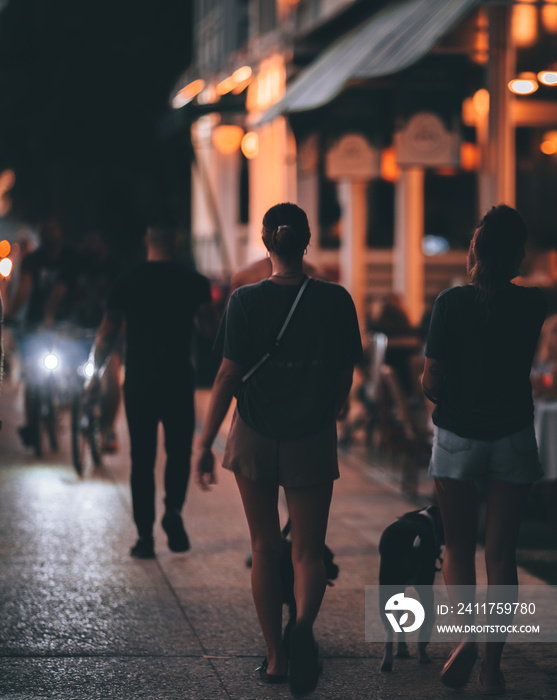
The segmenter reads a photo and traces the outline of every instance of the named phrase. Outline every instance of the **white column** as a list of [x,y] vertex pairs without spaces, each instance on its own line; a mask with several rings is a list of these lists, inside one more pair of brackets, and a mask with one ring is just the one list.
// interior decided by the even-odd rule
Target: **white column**
[[423,316],[425,301],[425,288],[424,257],[422,248],[424,229],[424,169],[417,167],[403,169],[396,186],[395,197],[395,218],[393,274],[393,291],[399,294],[412,324],[417,325]]
[[365,326],[367,306],[366,291],[367,261],[366,233],[367,227],[367,182],[341,179],[338,186],[339,199],[342,210],[342,221],[341,244],[339,260],[340,276],[340,282],[350,293],[354,301],[358,317],[361,333],[365,332]]

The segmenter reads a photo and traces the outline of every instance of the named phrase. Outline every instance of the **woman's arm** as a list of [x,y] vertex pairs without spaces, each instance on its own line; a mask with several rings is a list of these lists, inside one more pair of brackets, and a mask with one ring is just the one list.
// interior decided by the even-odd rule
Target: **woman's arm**
[[443,379],[443,375],[444,371],[442,362],[428,357],[426,356],[424,370],[422,377],[422,386],[424,393],[428,399],[437,404],[441,390]]
[[210,484],[216,483],[214,471],[214,459],[211,449],[217,434],[230,406],[233,397],[240,385],[242,373],[242,369],[240,365],[227,358],[223,358],[212,389],[210,402],[202,433],[198,442],[198,450],[194,458],[194,471],[197,483],[204,490],[208,490]]

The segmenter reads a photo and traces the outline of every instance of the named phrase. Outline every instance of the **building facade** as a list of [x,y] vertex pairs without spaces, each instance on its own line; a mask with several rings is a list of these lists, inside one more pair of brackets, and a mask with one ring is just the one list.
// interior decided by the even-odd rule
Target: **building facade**
[[[363,329],[374,300],[389,291],[399,293],[414,324],[441,289],[465,278],[466,248],[475,223],[489,206],[501,202],[519,206],[533,226],[538,247],[544,251],[538,277],[554,283],[557,211],[551,197],[544,199],[535,184],[548,193],[557,182],[552,130],[557,128],[557,87],[553,87],[551,55],[556,56],[557,2],[504,4],[462,0],[199,0],[195,1],[194,62],[177,89],[173,104],[189,114],[194,154],[192,200],[192,230],[200,269],[209,274],[229,273],[264,254],[260,238],[261,218],[268,207],[280,201],[295,201],[307,211],[313,235],[310,259],[352,291]],[[523,72],[534,74],[537,93],[512,92],[508,85]],[[537,74],[545,70],[549,78],[545,84]]]

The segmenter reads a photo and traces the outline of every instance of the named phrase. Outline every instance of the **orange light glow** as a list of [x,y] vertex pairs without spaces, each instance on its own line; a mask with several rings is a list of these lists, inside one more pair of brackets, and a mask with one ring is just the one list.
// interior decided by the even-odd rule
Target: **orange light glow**
[[541,9],[541,17],[543,26],[546,31],[550,33],[557,33],[557,0],[546,0],[545,5]]
[[234,71],[232,77],[236,84],[242,83],[251,78],[252,74],[252,70],[250,66],[244,66]]
[[462,142],[460,149],[461,168],[467,171],[474,171],[479,169],[481,158],[481,154],[480,149],[477,144],[466,142]]
[[219,125],[214,130],[212,136],[212,140],[215,147],[221,154],[229,155],[237,151],[240,147],[244,131],[240,126],[234,125]]
[[482,88],[477,90],[472,99],[473,106],[478,116],[485,116],[489,113],[490,101],[490,96],[488,90]]
[[0,257],[3,258],[7,257],[10,253],[11,251],[11,247],[10,243],[6,240],[2,240],[1,242],[0,240]]
[[0,261],[0,275],[1,275],[6,278],[9,276],[12,270],[12,261],[8,257],[4,258]]
[[391,182],[396,182],[399,178],[401,171],[397,164],[395,148],[391,146],[382,150],[381,154],[380,171],[382,179]]
[[191,82],[179,91],[173,99],[172,101],[172,105],[176,110],[187,104],[198,95],[201,93],[205,86],[205,80],[199,79]]
[[538,8],[535,6],[536,0],[522,0],[521,4],[514,5],[512,8],[511,23],[511,35],[516,46],[522,48],[531,46],[536,43],[538,31]]
[[249,85],[246,101],[246,107],[249,112],[257,112],[266,109],[280,100],[285,91],[285,73],[284,60],[283,56],[277,54],[261,62],[258,75]]
[[474,46],[472,54],[472,60],[478,64],[486,64],[489,58],[489,22],[486,8],[480,8],[478,12]]
[[517,78],[512,80],[508,83],[508,87],[511,92],[521,95],[528,95],[538,90],[538,85],[535,74],[530,72],[519,73]]
[[5,193],[9,191],[14,186],[16,178],[14,171],[10,169],[6,169],[0,173],[0,193]]
[[540,146],[540,151],[546,155],[554,155],[557,151],[557,144],[552,141],[543,141]]
[[243,137],[241,143],[241,148],[242,152],[247,159],[253,159],[258,155],[259,151],[259,138],[257,132],[247,132]]
[[216,91],[218,95],[222,96],[230,92],[235,88],[237,84],[233,76],[230,76],[218,83],[216,87]]
[[547,86],[552,86],[557,85],[557,70],[553,69],[554,70],[548,70],[539,72],[537,76],[538,80],[543,84]]
[[549,131],[544,133],[540,147],[541,152],[547,155],[554,155],[557,151],[557,131]]

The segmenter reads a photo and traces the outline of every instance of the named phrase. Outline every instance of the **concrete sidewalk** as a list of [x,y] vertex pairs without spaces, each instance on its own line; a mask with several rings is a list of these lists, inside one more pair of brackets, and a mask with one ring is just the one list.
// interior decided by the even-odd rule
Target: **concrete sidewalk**
[[[158,521],[155,534],[158,559],[138,562],[128,555],[135,538],[130,506],[128,448],[123,418],[119,423],[122,452],[107,458],[103,467],[79,480],[70,465],[67,431],[61,454],[38,461],[22,451],[14,430],[19,421],[15,388],[7,384],[0,403],[4,428],[0,437],[0,700],[44,699],[69,700],[187,700],[278,700],[291,697],[287,686],[264,686],[254,672],[265,652],[251,597],[249,570],[245,565],[249,535],[232,475],[220,469],[218,485],[207,495],[191,485],[184,516],[193,547],[185,556],[170,553]],[[327,541],[341,570],[336,585],[327,591],[316,633],[325,667],[315,697],[325,700],[476,698],[475,677],[467,690],[457,693],[442,687],[437,676],[449,650],[449,645],[431,645],[431,665],[419,665],[416,659],[396,660],[392,674],[379,673],[382,645],[364,643],[364,586],[377,583],[379,561],[377,547],[381,532],[396,516],[417,506],[405,500],[382,474],[351,456],[344,461],[334,497]],[[509,697],[524,700],[557,698],[556,645],[508,645],[504,661]],[[162,514],[161,455],[157,466],[159,519]],[[199,392],[197,397],[202,413],[207,393]],[[530,575],[520,572],[523,582],[536,582]],[[430,486],[423,487],[424,502]]]

